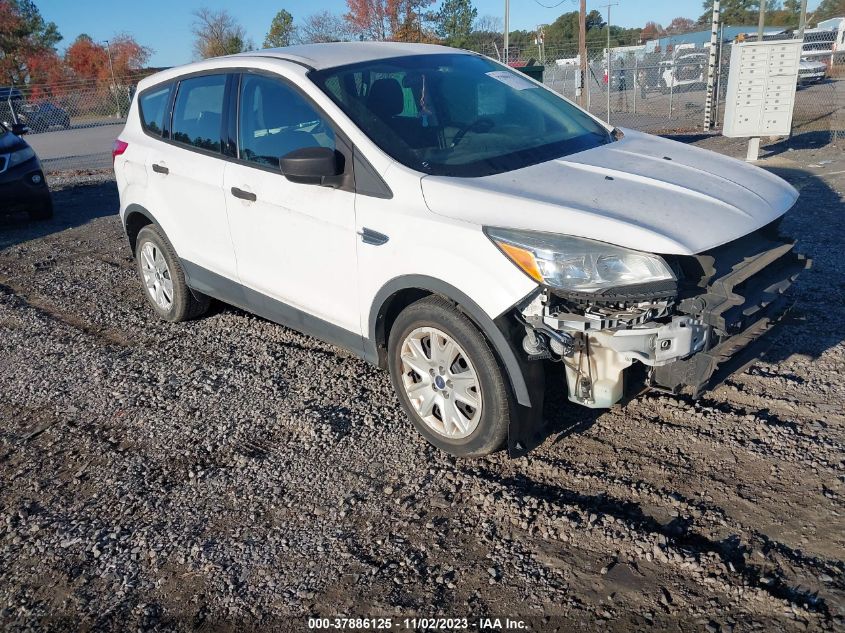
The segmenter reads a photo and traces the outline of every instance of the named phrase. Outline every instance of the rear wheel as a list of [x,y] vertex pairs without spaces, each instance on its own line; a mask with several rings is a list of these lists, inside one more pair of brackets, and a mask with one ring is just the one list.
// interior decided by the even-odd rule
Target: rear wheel
[[136,245],[136,262],[138,272],[146,298],[153,309],[162,319],[173,322],[185,321],[200,316],[209,308],[209,298],[193,291],[186,285],[184,272],[175,251],[159,228],[154,225],[147,225],[138,234]]
[[430,443],[444,451],[460,457],[483,456],[498,450],[505,440],[509,422],[510,394],[501,369],[485,338],[470,320],[443,298],[427,297],[407,307],[397,318],[391,330],[388,346],[390,372],[392,381],[403,408],[417,429]]

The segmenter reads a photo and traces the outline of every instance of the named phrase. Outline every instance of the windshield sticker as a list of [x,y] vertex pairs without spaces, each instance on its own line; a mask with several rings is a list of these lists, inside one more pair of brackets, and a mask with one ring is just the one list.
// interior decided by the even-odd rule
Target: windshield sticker
[[486,73],[488,76],[517,90],[522,90],[534,88],[538,87],[526,78],[521,77],[514,73],[507,71],[493,71]]

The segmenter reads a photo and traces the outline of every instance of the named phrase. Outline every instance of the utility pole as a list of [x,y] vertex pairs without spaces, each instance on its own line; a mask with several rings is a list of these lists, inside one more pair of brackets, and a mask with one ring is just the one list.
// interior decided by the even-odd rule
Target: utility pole
[[804,39],[804,32],[806,27],[807,15],[807,10],[808,0],[802,0],[801,10],[800,15],[799,26],[797,38],[800,39]]
[[509,65],[509,4],[510,4],[509,0],[505,0],[504,27],[503,59],[504,63]]
[[114,96],[117,107],[117,118],[120,118],[120,104],[119,97],[117,93],[117,87],[116,82],[110,49],[110,44],[109,40],[103,40],[106,45],[109,64],[112,81],[112,92]]
[[588,74],[586,36],[586,0],[581,0],[580,4],[579,25],[579,51],[580,73],[580,82],[578,88],[579,104],[584,108],[588,108],[586,93]]
[[763,41],[765,21],[766,4],[766,0],[760,0],[760,8],[758,26],[758,41]]
[[712,14],[708,74],[706,100],[705,107],[704,130],[708,131],[713,128],[714,95],[716,71],[718,37],[720,21],[720,0],[714,0]]

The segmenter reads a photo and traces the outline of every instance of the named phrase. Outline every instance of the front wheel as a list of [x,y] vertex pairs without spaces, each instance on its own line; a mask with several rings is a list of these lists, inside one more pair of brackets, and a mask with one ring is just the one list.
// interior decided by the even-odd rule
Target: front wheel
[[459,457],[471,457],[487,455],[501,448],[507,435],[511,395],[498,362],[485,338],[470,320],[443,298],[427,297],[407,307],[397,318],[391,329],[388,345],[389,365],[392,382],[405,412],[425,439],[441,450]]

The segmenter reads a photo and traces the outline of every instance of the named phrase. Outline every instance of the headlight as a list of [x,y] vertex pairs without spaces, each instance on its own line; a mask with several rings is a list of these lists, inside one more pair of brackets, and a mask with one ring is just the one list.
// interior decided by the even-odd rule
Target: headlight
[[494,228],[485,228],[486,234],[516,265],[537,282],[561,290],[577,292],[598,292],[610,288],[675,279],[675,275],[661,257],[585,239],[547,233]]
[[10,168],[16,165],[26,162],[35,156],[35,151],[30,147],[28,146],[24,148],[10,153],[8,167]]

